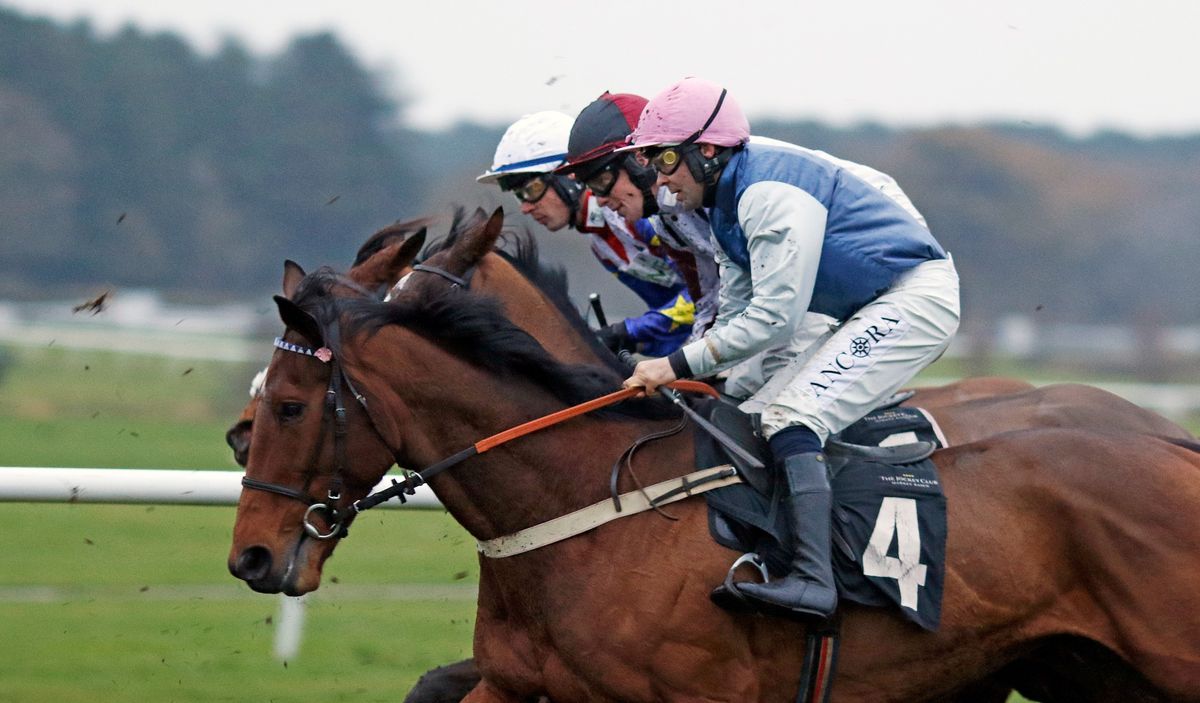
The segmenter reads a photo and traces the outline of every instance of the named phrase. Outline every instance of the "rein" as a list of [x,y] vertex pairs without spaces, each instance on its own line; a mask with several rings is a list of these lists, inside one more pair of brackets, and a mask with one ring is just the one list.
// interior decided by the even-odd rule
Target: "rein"
[[[410,472],[402,482],[393,479],[390,487],[369,495],[353,504],[356,514],[376,506],[394,497],[399,497],[402,502],[406,502],[405,495],[412,495],[419,486],[438,474],[469,458],[486,452],[505,443],[587,413],[634,397],[643,391],[639,388],[623,389],[519,425],[481,440],[420,472]],[[684,391],[707,394],[719,397],[716,391],[706,384],[700,382],[683,380],[674,382],[670,385]]]

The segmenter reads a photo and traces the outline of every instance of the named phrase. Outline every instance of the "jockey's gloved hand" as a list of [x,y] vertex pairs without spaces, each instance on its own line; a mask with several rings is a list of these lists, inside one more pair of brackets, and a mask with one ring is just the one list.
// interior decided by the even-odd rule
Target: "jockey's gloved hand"
[[637,346],[629,337],[629,333],[623,320],[600,329],[595,332],[602,344],[615,353],[621,349],[632,350]]

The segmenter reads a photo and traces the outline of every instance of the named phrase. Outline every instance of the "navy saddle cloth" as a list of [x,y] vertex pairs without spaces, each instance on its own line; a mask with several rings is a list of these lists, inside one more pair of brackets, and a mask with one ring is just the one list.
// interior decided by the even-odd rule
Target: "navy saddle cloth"
[[[927,458],[935,446],[927,442],[890,447],[857,446],[832,437],[826,448],[833,492],[833,565],[841,599],[866,605],[898,608],[906,618],[928,630],[938,629],[944,577],[946,522],[946,502],[933,462]],[[755,428],[755,419],[725,401],[696,401],[693,405],[745,448],[759,455],[767,469],[755,470],[726,455],[720,444],[703,432],[697,433],[696,462],[698,469],[732,462],[747,482],[707,492],[710,531],[717,542],[734,550],[759,554],[773,578],[787,574],[790,548],[784,516],[778,508],[783,491],[782,476],[771,468],[770,450]],[[919,436],[928,435],[928,420],[920,413],[895,413],[908,408],[887,408],[871,413],[888,413],[887,421],[860,422],[840,435],[861,439],[869,433],[891,436],[912,431]],[[900,416],[908,417],[909,425],[898,424]]]

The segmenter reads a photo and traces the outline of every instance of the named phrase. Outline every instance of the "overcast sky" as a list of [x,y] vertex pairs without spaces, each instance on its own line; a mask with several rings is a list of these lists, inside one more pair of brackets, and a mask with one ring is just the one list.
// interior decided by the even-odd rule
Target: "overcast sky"
[[1056,125],[1080,135],[1107,127],[1148,135],[1200,132],[1200,40],[1200,2],[1189,0],[933,0],[771,3],[736,0],[577,2],[432,2],[221,0],[0,0],[0,5],[59,19],[86,17],[104,34],[130,21],[147,30],[169,30],[186,35],[200,50],[211,51],[223,36],[234,35],[257,52],[275,53],[295,34],[330,28],[369,67],[382,73],[389,91],[412,100],[404,118],[417,127],[441,127],[461,118],[504,124],[527,112],[558,108],[573,114],[605,89],[651,95],[684,75],[698,75],[725,84],[753,119],[767,116],[818,119],[839,124],[870,120],[903,126],[1002,119]]

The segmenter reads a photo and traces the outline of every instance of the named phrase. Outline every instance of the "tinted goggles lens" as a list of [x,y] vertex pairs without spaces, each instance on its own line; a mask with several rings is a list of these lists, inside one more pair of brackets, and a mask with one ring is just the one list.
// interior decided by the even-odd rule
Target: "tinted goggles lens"
[[543,177],[538,177],[530,180],[525,183],[511,189],[511,191],[517,198],[521,202],[530,204],[538,202],[545,194],[549,186],[547,179]]
[[591,190],[593,194],[599,197],[607,197],[612,191],[616,184],[618,177],[617,166],[614,164],[609,164],[596,173],[587,178],[585,185]]
[[671,175],[678,169],[683,160],[681,147],[671,146],[669,147],[653,147],[643,150],[643,154],[653,168],[662,175]]

